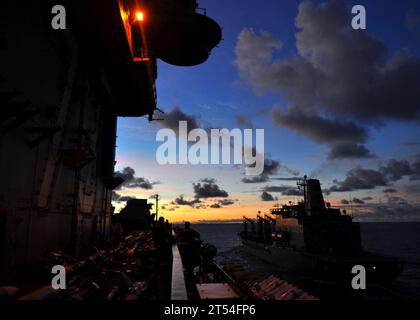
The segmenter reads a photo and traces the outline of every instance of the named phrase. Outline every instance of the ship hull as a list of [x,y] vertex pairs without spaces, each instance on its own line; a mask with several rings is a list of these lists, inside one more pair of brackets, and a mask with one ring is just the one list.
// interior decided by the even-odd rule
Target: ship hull
[[310,254],[287,247],[265,246],[259,243],[244,240],[244,251],[249,254],[265,262],[277,266],[279,274],[288,275],[294,278],[312,282],[325,281],[344,287],[351,287],[352,279],[356,276],[352,272],[353,268],[359,265],[364,267],[366,271],[366,279],[367,285],[387,284],[395,280],[402,271],[404,262],[396,258],[388,257],[367,253],[351,256],[334,256]]

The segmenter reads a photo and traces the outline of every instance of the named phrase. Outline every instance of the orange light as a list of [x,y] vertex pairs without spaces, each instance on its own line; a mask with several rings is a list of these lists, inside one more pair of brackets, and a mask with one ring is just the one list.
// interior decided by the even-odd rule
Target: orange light
[[142,12],[138,12],[137,11],[136,16],[137,21],[141,21],[140,22],[144,21],[144,13]]
[[150,58],[144,58],[134,57],[133,60],[135,62],[149,62],[150,60]]

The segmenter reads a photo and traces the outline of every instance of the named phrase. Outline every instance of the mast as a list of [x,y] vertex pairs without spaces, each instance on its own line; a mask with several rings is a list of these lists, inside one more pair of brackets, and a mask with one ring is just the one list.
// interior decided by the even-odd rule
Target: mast
[[157,222],[158,220],[158,213],[159,209],[158,205],[159,199],[159,194],[155,194],[155,195],[151,197],[155,199],[155,204],[156,202],[155,207],[156,205],[155,214],[155,218]]

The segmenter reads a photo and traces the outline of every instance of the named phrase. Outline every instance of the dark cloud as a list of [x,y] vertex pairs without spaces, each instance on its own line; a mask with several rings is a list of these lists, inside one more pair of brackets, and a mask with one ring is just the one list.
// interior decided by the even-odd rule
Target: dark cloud
[[367,197],[362,198],[363,201],[372,201],[373,199],[373,198],[369,196]]
[[147,190],[149,190],[153,189],[153,186],[157,184],[159,184],[159,182],[151,182],[147,179],[143,177],[139,178],[135,178],[134,180],[123,184],[124,187],[133,189],[134,188],[139,188]]
[[[291,175],[296,176],[300,175],[300,172],[297,170],[289,167],[285,165],[281,164],[280,169],[284,172]],[[296,177],[290,177],[289,176],[288,181],[291,181],[296,180]],[[283,178],[276,178],[277,180],[281,180]],[[299,178],[298,179],[299,181]]]
[[282,168],[282,167],[279,162],[271,159],[265,158],[264,163],[264,169],[262,174],[258,176],[246,177],[242,179],[242,182],[247,184],[262,183],[267,182],[270,180],[270,176],[277,174],[280,168]]
[[360,199],[355,197],[356,198],[353,198],[352,202],[355,204],[365,204],[365,202],[364,201]]
[[386,119],[402,121],[419,121],[420,115],[420,59],[405,49],[390,54],[382,41],[366,32],[355,31],[351,29],[351,11],[344,2],[336,1],[316,5],[309,1],[305,1],[300,4],[295,26],[299,29],[296,38],[297,56],[284,59],[274,58],[274,52],[282,48],[282,42],[274,35],[267,33],[258,34],[251,29],[245,29],[240,33],[235,50],[236,56],[235,62],[239,70],[241,78],[250,83],[258,93],[273,91],[281,93],[288,103],[288,112],[278,108],[273,111],[272,117],[275,123],[307,136],[315,141],[328,144],[333,147],[338,143],[353,143],[353,148],[342,149],[342,154],[333,149],[332,156],[366,157],[370,155],[364,144],[368,137],[368,126],[381,124]]
[[391,181],[397,181],[404,177],[404,176],[408,176],[414,174],[414,172],[411,167],[409,162],[406,160],[390,160],[387,164],[387,165],[381,168],[381,170],[386,177]]
[[334,186],[330,188],[330,192],[347,192],[359,190],[371,190],[377,187],[382,186],[387,186],[388,182],[386,180],[384,176],[381,172],[374,170],[358,167],[347,172],[346,178],[342,181],[334,180]]
[[334,186],[329,189],[332,192],[345,192],[361,190],[370,190],[379,187],[389,187],[383,190],[384,193],[394,193],[399,192],[389,186],[406,177],[413,181],[416,181],[420,171],[420,157],[417,155],[413,161],[403,160],[397,160],[393,159],[388,161],[385,165],[381,166],[377,169],[367,169],[360,167],[354,168],[347,172],[346,177],[343,181],[334,180]]
[[136,197],[126,196],[122,196],[119,200],[119,202],[127,202],[127,201],[136,199]]
[[182,195],[177,198],[171,203],[172,205],[185,206],[189,206],[193,207],[201,203],[202,202],[198,199],[195,199],[191,201],[186,200],[183,195]]
[[303,191],[296,188],[291,188],[283,192],[282,193],[283,196],[303,196]]
[[112,201],[120,203],[122,202],[126,202],[130,200],[136,199],[136,197],[126,196],[122,196],[116,192],[114,190],[112,193]]
[[230,199],[224,199],[217,201],[218,202],[212,204],[210,207],[210,208],[214,208],[218,209],[219,208],[223,208],[225,206],[230,206],[234,204],[236,200]]
[[332,160],[337,159],[366,158],[371,158],[375,157],[365,146],[350,142],[351,143],[342,143],[336,144],[331,146],[331,150],[328,157]]
[[246,177],[242,179],[242,182],[248,184],[252,184],[268,182],[270,179],[271,178],[267,175],[263,174],[262,175],[256,176]]
[[341,204],[345,205],[349,205],[350,203],[350,201],[343,199],[342,201],[341,199]]
[[286,191],[290,189],[292,187],[286,186],[266,186],[264,189],[264,191],[269,192],[281,193]]
[[217,198],[225,198],[229,197],[229,194],[224,190],[220,189],[220,187],[213,181],[211,182],[199,183],[193,184],[193,187],[196,199]]
[[396,204],[403,205],[408,204],[407,200],[401,197],[395,196],[387,195],[385,196],[389,204]]
[[235,202],[235,200],[229,199],[221,199],[223,200],[219,200],[218,203],[223,206],[229,206],[234,204]]
[[264,171],[263,173],[270,176],[273,175],[277,174],[278,171],[280,167],[280,163],[277,161],[270,159],[265,159],[264,166]]
[[198,204],[194,207],[194,208],[198,210],[199,209],[207,209],[208,207],[206,204],[200,203]]
[[252,129],[253,127],[253,126],[252,122],[248,116],[244,115],[237,115],[235,118],[236,123],[239,127],[247,129]]
[[203,178],[205,179],[201,179],[200,182],[207,183],[215,183],[216,181],[216,179],[212,178]]
[[[182,195],[175,199],[171,204],[173,206],[177,205],[180,206],[189,206],[197,209],[216,208],[220,208],[224,206],[228,206],[234,204],[236,200],[228,199],[229,195],[225,190],[223,190],[216,184],[216,180],[212,178],[204,178],[206,179],[201,179],[199,183],[193,183],[194,195],[194,200],[188,200]],[[220,200],[210,205],[201,200],[209,198],[225,198]]]
[[163,121],[159,121],[158,124],[163,128],[171,129],[175,131],[176,132],[178,132],[179,128],[179,122],[182,121],[187,121],[188,129],[191,130],[198,128],[198,122],[197,118],[191,115],[189,115],[183,112],[180,108],[181,107],[174,107],[173,109],[167,112],[166,111],[164,115],[158,117],[162,117],[164,119]]
[[266,186],[263,190],[263,192],[280,193],[284,196],[303,196],[303,191],[298,189],[297,187],[283,186]]
[[274,177],[276,178],[272,178],[272,180],[281,181],[298,181],[302,179],[302,177]]
[[393,188],[387,188],[383,190],[383,193],[398,193],[398,190],[397,190]]
[[261,200],[266,202],[275,201],[276,199],[269,193],[264,191],[261,195]]
[[317,115],[309,115],[299,112],[290,112],[286,113],[279,108],[275,108],[272,113],[272,118],[274,122],[291,130],[304,135],[320,143],[331,143],[331,144],[347,142],[363,142],[368,138],[368,133],[365,128],[361,127],[350,121],[341,121],[334,119],[329,119],[321,117]]
[[410,178],[412,179],[410,180],[419,180],[420,178],[420,155],[417,155],[415,160],[413,162],[411,167],[412,167],[413,174],[412,175]]
[[158,182],[151,182],[147,179],[143,177],[136,177],[135,175],[135,171],[133,168],[129,167],[125,167],[122,171],[118,171],[114,173],[114,176],[122,178],[125,181],[119,186],[118,186],[116,190],[120,190],[124,187],[125,188],[133,189],[138,188],[149,190],[153,189],[154,185],[156,185],[160,183]]
[[266,115],[270,113],[270,108],[266,107],[262,107],[258,109],[256,113],[257,116],[262,116]]

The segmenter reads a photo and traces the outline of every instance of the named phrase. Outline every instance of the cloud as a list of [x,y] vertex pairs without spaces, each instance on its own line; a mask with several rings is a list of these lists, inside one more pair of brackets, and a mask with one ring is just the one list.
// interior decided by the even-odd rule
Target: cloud
[[343,199],[342,201],[341,199],[341,204],[345,205],[349,205],[350,203],[350,201]]
[[230,199],[221,199],[223,200],[219,200],[211,205],[210,204],[210,208],[216,208],[216,209],[225,207],[226,206],[230,206],[234,204],[235,204],[236,200]]
[[124,180],[123,184],[122,184],[115,189],[117,190],[121,190],[124,186],[124,188],[133,189],[139,188],[142,189],[149,190],[153,189],[154,185],[156,185],[160,183],[158,182],[151,182],[147,179],[143,177],[136,177],[135,175],[135,171],[133,168],[129,167],[125,167],[122,171],[118,171],[113,174],[115,175],[113,176],[122,178]]
[[402,177],[414,174],[414,172],[411,167],[409,162],[406,160],[390,160],[387,164],[386,166],[381,168],[382,172],[392,181],[397,181],[401,179]]
[[266,115],[270,113],[270,108],[266,107],[262,107],[260,108],[256,111],[256,115],[258,116],[262,116]]
[[373,199],[373,198],[369,196],[367,197],[362,198],[363,201],[372,201]]
[[180,131],[179,130],[179,122],[182,121],[187,121],[188,129],[190,130],[197,129],[198,127],[198,122],[197,118],[192,115],[189,115],[183,112],[180,107],[177,106],[172,109],[164,114],[162,116],[164,120],[163,121],[159,121],[158,124],[163,128],[171,129],[172,130],[176,132]]
[[388,189],[384,189],[383,192],[384,193],[398,193],[398,190],[397,190],[393,188],[386,188]]
[[355,204],[364,204],[365,202],[364,201],[360,199],[355,197],[356,198],[353,198],[352,202]]
[[263,190],[263,192],[280,193],[284,196],[303,196],[303,191],[298,189],[297,187],[283,186],[266,186]]
[[267,202],[271,201],[275,201],[276,199],[269,193],[264,191],[261,195],[261,200]]
[[172,205],[185,206],[189,206],[193,207],[202,202],[198,199],[195,199],[190,201],[186,200],[183,195],[182,195],[177,198],[171,203]]
[[286,191],[290,189],[290,187],[288,186],[266,186],[264,189],[264,191],[269,192],[281,193]]
[[219,200],[218,203],[223,206],[229,206],[234,204],[235,202],[235,200],[229,199],[221,199],[223,200]]
[[126,196],[122,196],[119,200],[119,202],[126,202],[130,200],[135,200],[136,198],[137,197]]
[[[347,157],[372,157],[364,145],[368,138],[368,126],[381,124],[388,119],[402,121],[420,121],[420,59],[404,48],[391,55],[383,41],[365,32],[351,30],[350,11],[344,2],[335,1],[316,5],[309,1],[300,3],[295,25],[299,30],[296,35],[296,45],[299,55],[283,59],[277,58],[273,54],[282,48],[282,42],[274,35],[267,33],[258,34],[253,29],[244,29],[239,35],[235,50],[236,56],[235,61],[242,79],[249,83],[259,94],[271,91],[280,93],[288,103],[288,110],[274,109],[272,119],[277,124],[304,135],[318,142],[330,145],[333,149],[330,156],[342,158]],[[337,151],[337,144],[347,143],[347,147]]]
[[[347,172],[346,177],[343,181],[334,180],[334,185],[329,190],[332,192],[347,192],[361,190],[371,190],[380,187],[389,187],[389,185],[406,177],[413,181],[416,181],[419,175],[420,163],[420,157],[418,155],[411,163],[407,160],[397,160],[393,159],[388,161],[385,166],[381,166],[377,169],[366,169],[362,167],[357,167],[352,169]],[[397,192],[397,190],[390,188],[386,188],[382,192],[389,193]]]
[[[186,200],[183,194],[170,203],[173,206],[177,205],[180,206],[188,206],[192,207],[196,209],[217,208],[221,208],[224,206],[229,206],[234,204],[238,200],[228,199],[229,195],[226,191],[221,189],[216,183],[216,180],[212,178],[205,178],[201,179],[199,183],[193,183],[194,195],[194,200]],[[223,198],[225,199],[220,199],[211,204],[207,203],[201,199],[208,199],[211,198]]]
[[389,204],[396,204],[403,205],[408,204],[407,200],[401,197],[395,196],[387,195],[385,196]]
[[294,112],[296,111],[286,113],[279,108],[274,108],[272,115],[273,122],[298,133],[300,133],[320,143],[333,143],[352,142],[357,141],[362,142],[366,140],[368,135],[366,129],[357,125],[350,121],[339,121],[335,119],[328,119],[315,115],[309,115],[299,112]]
[[341,143],[333,145],[332,144],[331,150],[328,156],[328,158],[332,160],[337,159],[366,158],[372,158],[376,157],[364,146],[349,142],[351,143]]
[[272,180],[283,181],[298,181],[302,179],[301,177],[274,177],[276,178],[272,178]]
[[209,198],[225,198],[229,197],[229,194],[224,190],[220,189],[220,187],[216,184],[214,180],[210,182],[199,183],[193,184],[193,187],[196,199]]
[[280,168],[282,167],[279,162],[271,159],[265,158],[264,163],[264,169],[262,174],[258,176],[246,177],[242,179],[242,182],[248,184],[262,183],[267,182],[270,180],[270,176],[277,174]]
[[303,196],[303,191],[296,188],[291,188],[283,192],[282,193],[283,196]]
[[242,182],[248,184],[254,184],[267,182],[271,179],[270,178],[268,175],[262,174],[263,175],[248,177],[246,177],[242,179]]
[[120,203],[122,202],[126,202],[130,200],[136,199],[136,197],[127,196],[123,196],[114,191],[112,193],[112,201]]
[[211,183],[209,184],[214,183],[216,182],[216,179],[212,178],[203,178],[205,179],[201,179],[200,182],[207,183]]
[[253,127],[252,120],[251,122],[250,118],[244,115],[237,115],[235,118],[236,123],[239,127],[248,129],[252,129]]
[[332,192],[347,192],[359,190],[370,190],[374,189],[379,186],[387,186],[388,183],[382,173],[378,171],[369,169],[365,169],[361,167],[357,167],[347,172],[346,177],[343,181],[334,180],[335,185],[329,189]]

